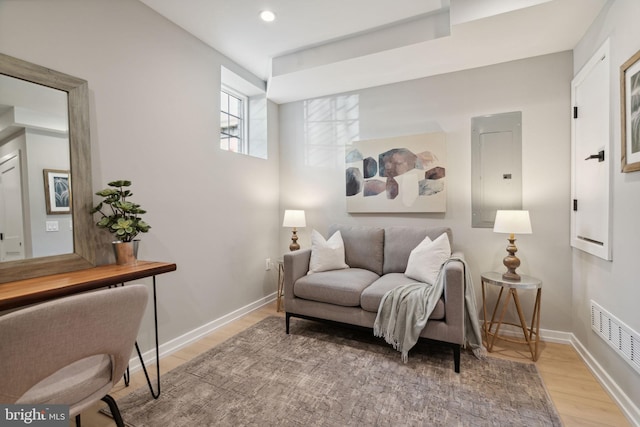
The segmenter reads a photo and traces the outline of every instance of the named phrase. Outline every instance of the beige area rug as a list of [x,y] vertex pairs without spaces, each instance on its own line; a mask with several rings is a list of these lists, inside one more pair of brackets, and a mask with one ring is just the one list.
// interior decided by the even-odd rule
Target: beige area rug
[[164,375],[162,379],[162,395],[154,401],[145,386],[118,401],[125,423],[134,427],[185,426],[512,426],[560,426],[561,421],[547,394],[535,365],[491,358],[481,361],[468,352],[462,351],[460,375],[454,372],[451,348],[421,342],[410,352],[408,364],[401,363],[400,354],[366,330],[357,330],[292,318],[290,335],[285,335],[284,318],[269,317],[214,348]]

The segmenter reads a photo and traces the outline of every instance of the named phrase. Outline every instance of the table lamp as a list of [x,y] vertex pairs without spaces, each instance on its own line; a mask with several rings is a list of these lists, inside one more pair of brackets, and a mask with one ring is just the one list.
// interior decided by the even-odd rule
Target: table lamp
[[285,227],[292,227],[292,242],[289,247],[290,251],[300,250],[300,246],[297,242],[298,238],[297,233],[297,227],[305,227],[306,225],[305,214],[304,210],[285,210],[283,223],[282,226]]
[[509,243],[506,249],[508,253],[503,262],[507,268],[507,272],[502,275],[503,279],[517,281],[522,278],[515,272],[516,268],[520,266],[520,261],[515,255],[517,248],[515,245],[515,234],[531,234],[532,230],[528,211],[520,210],[498,210],[496,214],[493,231],[497,233],[506,233],[510,235],[508,239]]

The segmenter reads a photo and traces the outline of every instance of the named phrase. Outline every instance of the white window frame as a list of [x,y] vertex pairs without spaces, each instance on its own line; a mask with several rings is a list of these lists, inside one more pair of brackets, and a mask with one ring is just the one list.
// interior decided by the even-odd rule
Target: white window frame
[[[249,97],[225,84],[221,84],[221,92],[234,97],[241,101],[242,117],[237,117],[242,123],[239,135],[237,137],[239,142],[237,151],[232,149],[228,143],[226,148],[222,146],[221,140],[220,143],[220,148],[227,151],[236,152],[242,154],[249,154],[249,129],[248,125],[249,119]],[[223,107],[221,104],[220,109],[220,114],[226,114],[235,117],[228,112],[223,111]],[[223,134],[222,122],[220,125],[220,130],[219,135]],[[234,136],[227,133],[224,133],[231,137]]]
[[[242,129],[238,129],[238,134],[242,133],[243,137],[237,151],[226,149],[222,143],[223,132],[219,132],[218,142],[221,150],[234,152],[256,158],[268,159],[267,101],[266,94],[266,83],[256,79],[249,80],[224,66],[220,67],[220,103],[226,94],[241,99],[244,121]],[[221,105],[219,121],[223,122],[224,118]],[[222,122],[219,129],[222,130]]]

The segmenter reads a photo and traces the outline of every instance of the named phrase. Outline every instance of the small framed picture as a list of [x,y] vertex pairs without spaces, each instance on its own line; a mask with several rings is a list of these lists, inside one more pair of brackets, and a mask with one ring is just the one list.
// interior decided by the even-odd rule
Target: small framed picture
[[621,97],[621,131],[622,139],[621,164],[622,172],[627,172],[640,171],[640,51],[639,51],[622,65],[620,71]]
[[71,193],[70,172],[67,170],[44,169],[44,183],[46,207],[47,214],[67,214],[71,213]]

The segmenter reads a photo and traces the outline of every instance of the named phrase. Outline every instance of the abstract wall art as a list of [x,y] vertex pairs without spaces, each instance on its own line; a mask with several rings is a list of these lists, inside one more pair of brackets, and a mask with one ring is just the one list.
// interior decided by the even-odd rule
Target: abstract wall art
[[446,212],[446,138],[443,132],[380,139],[357,141],[347,148],[345,160],[347,211],[351,213],[399,213]]

